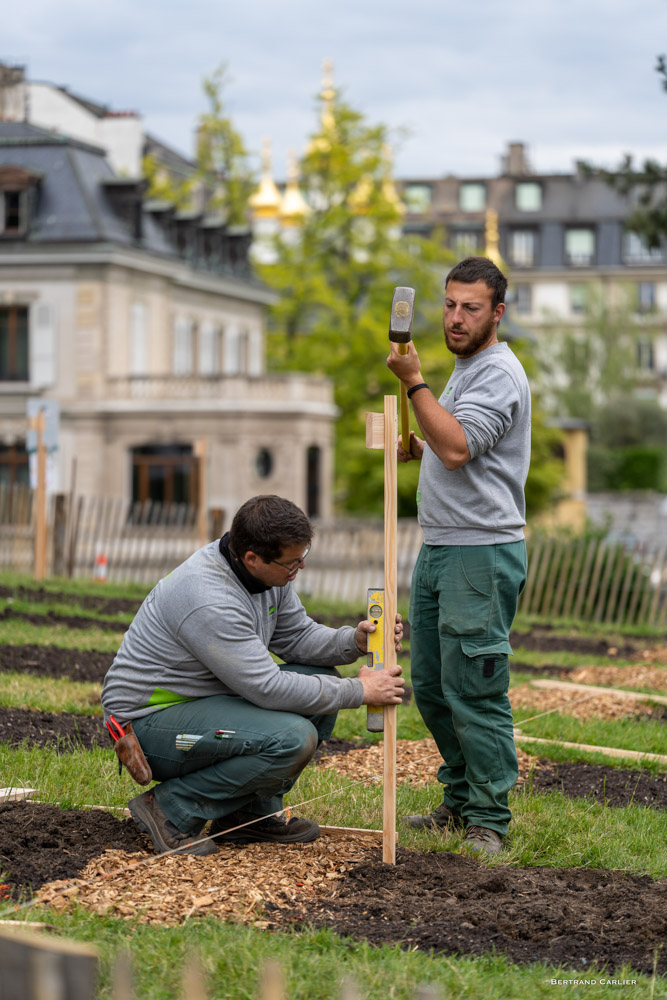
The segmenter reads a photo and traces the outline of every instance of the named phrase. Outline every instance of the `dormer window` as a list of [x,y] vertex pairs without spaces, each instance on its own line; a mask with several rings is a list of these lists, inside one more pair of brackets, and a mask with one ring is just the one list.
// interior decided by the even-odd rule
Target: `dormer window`
[[36,188],[40,181],[39,175],[20,167],[14,166],[5,166],[0,168],[0,237],[15,238],[26,234],[29,228]]

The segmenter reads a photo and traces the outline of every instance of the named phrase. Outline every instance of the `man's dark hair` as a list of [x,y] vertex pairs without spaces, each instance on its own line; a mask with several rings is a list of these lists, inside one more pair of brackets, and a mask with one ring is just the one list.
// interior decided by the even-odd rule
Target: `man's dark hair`
[[445,283],[445,289],[451,280],[468,284],[483,281],[492,292],[492,309],[504,302],[508,283],[507,279],[497,266],[488,257],[467,257],[456,265],[448,274]]
[[303,511],[291,501],[276,495],[258,495],[245,502],[235,514],[230,528],[229,545],[234,554],[242,558],[248,550],[257,553],[266,563],[278,558],[287,546],[302,544],[306,546],[311,542],[313,531],[312,525]]

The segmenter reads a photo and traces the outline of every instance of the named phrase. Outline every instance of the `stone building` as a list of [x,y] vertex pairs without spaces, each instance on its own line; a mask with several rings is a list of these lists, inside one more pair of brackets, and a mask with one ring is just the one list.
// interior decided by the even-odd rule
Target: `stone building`
[[[88,141],[19,120],[0,120],[0,483],[27,480],[26,409],[28,399],[57,400],[60,412],[58,449],[54,456],[53,488],[69,490],[75,465],[77,493],[147,499],[198,502],[200,478],[197,453],[206,454],[206,504],[223,508],[228,518],[245,498],[259,492],[275,492],[291,498],[314,516],[328,517],[331,513],[332,447],[336,412],[330,382],[304,375],[269,376],[265,372],[265,317],[273,294],[252,278],[248,263],[249,232],[227,227],[222,219],[144,200],[145,181],[115,172],[104,149]],[[0,107],[8,118],[21,119],[8,99]]]
[[448,246],[459,256],[483,252],[487,241],[486,231],[490,213],[497,227],[499,253],[510,269],[512,294],[508,315],[534,332],[546,351],[550,345],[539,333],[556,325],[576,331],[581,328],[589,303],[597,299],[626,310],[636,337],[636,354],[640,392],[655,397],[667,408],[667,260],[663,249],[648,249],[637,234],[625,229],[625,223],[635,205],[635,195],[620,195],[603,180],[579,168],[569,174],[545,174],[532,171],[523,143],[510,143],[497,176],[445,176],[441,178],[403,178],[399,186],[407,210],[403,231],[427,234],[440,230]]

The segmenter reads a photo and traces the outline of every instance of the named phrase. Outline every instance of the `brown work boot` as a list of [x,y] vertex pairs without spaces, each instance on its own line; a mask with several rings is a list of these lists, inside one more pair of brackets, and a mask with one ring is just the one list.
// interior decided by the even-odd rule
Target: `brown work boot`
[[150,837],[158,853],[174,850],[178,853],[204,856],[216,853],[217,847],[213,841],[205,840],[200,843],[194,843],[201,838],[201,834],[194,835],[182,833],[167,817],[158,804],[153,790],[148,790],[131,800],[128,805],[132,817],[139,828]]
[[471,826],[467,830],[462,842],[462,846],[469,849],[471,852],[488,854],[490,856],[499,854],[502,851],[503,841],[502,837],[495,831],[481,826]]
[[463,828],[464,821],[461,815],[451,810],[442,803],[429,814],[425,815],[416,814],[411,816],[403,817],[403,822],[409,826],[416,829],[443,830],[450,829]]
[[[318,838],[321,834],[320,826],[314,821],[295,817],[287,820],[283,817],[272,816],[262,819],[253,814],[239,810],[228,815],[212,821],[209,836],[214,836],[217,843],[247,844],[252,842],[295,843],[308,843]],[[230,833],[223,832],[232,828]],[[240,825],[241,829],[233,829]]]

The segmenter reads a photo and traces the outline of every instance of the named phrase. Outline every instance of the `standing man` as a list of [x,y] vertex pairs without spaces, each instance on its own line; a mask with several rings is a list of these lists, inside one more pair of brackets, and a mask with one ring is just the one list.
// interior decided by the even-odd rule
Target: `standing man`
[[[252,497],[239,509],[227,534],[199,550],[158,584],[141,605],[106,676],[102,696],[106,721],[116,722],[136,736],[158,786],[133,798],[128,805],[136,824],[150,836],[157,850],[204,855],[216,851],[216,842],[310,842],[321,834],[318,824],[305,818],[272,816],[282,810],[282,798],[311,759],[320,741],[330,738],[339,709],[400,703],[404,685],[400,666],[376,672],[362,665],[356,678],[341,678],[334,665],[353,662],[367,651],[367,635],[376,628],[370,621],[334,629],[315,623],[307,615],[291,585],[310,551],[313,530],[307,516],[291,502],[274,495]],[[216,839],[196,841],[208,819]],[[398,615],[394,640],[399,651],[403,628]],[[286,661],[277,665],[271,653]]]
[[407,817],[406,822],[416,828],[465,828],[465,842],[473,851],[499,854],[511,817],[507,795],[519,776],[508,692],[509,680],[509,633],[526,575],[524,488],[530,461],[531,404],[529,387],[523,368],[506,343],[498,343],[498,324],[505,311],[506,278],[490,259],[471,256],[452,268],[446,280],[443,322],[446,347],[456,356],[454,372],[438,400],[423,380],[418,354],[411,342],[406,356],[393,343],[387,364],[407,388],[424,440],[410,434],[409,451],[399,437],[399,461],[422,460],[416,504],[425,539],[413,573],[410,607],[412,679],[416,703],[444,758],[437,777],[444,786],[443,802],[429,814]]

